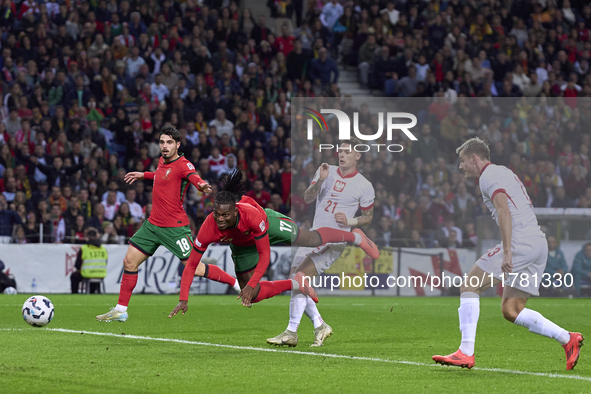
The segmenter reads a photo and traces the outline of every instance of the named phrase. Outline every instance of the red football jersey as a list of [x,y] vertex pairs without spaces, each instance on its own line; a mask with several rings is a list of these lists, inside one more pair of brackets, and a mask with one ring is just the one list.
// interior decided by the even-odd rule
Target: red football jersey
[[198,181],[202,181],[191,162],[182,155],[174,161],[165,164],[161,156],[154,177],[154,183],[152,195],[152,210],[148,220],[152,224],[159,227],[181,227],[189,224],[188,218],[183,206],[184,197],[190,182],[188,178],[192,176],[198,177]]
[[255,239],[259,239],[264,237],[268,228],[268,220],[265,212],[254,200],[244,195],[236,205],[238,213],[236,226],[230,229],[223,230],[219,230],[212,214],[208,215],[201,227],[195,240],[195,248],[201,252],[205,252],[209,244],[213,243],[222,242],[230,243],[236,246],[250,246],[255,244]]

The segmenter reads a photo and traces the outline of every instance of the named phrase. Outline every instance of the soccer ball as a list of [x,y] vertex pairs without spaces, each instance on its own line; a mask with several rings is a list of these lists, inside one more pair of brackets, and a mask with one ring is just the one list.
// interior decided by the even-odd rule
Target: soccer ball
[[34,327],[42,327],[47,325],[52,319],[54,315],[54,306],[48,298],[40,295],[35,295],[26,300],[23,306],[22,312],[24,320],[30,325]]
[[13,287],[9,287],[5,288],[3,293],[9,295],[15,295],[17,294],[17,290]]

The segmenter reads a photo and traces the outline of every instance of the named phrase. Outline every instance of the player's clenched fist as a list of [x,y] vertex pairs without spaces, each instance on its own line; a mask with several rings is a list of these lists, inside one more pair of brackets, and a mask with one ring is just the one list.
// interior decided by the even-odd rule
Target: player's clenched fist
[[179,312],[182,311],[183,316],[188,309],[188,305],[187,301],[180,301],[174,309],[169,315],[168,317],[170,318],[174,316]]
[[341,226],[346,226],[348,222],[345,213],[341,212],[337,212],[334,217],[335,217],[335,221]]

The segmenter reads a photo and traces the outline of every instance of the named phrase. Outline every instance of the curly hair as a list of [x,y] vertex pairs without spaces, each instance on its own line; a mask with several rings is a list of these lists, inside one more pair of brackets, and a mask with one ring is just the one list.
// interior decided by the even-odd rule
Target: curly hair
[[242,171],[235,169],[232,173],[224,175],[221,180],[220,185],[220,191],[216,195],[214,203],[218,204],[233,204],[240,201],[241,197],[245,194],[246,189],[245,185],[243,181],[243,175]]
[[179,130],[176,129],[172,124],[168,123],[161,128],[160,135],[168,135],[172,137],[175,141],[176,142],[180,142],[181,136]]

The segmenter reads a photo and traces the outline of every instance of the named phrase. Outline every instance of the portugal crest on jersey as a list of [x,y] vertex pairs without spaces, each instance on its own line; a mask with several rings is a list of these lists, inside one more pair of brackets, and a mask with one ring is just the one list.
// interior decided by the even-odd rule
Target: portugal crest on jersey
[[168,176],[171,171],[171,168],[167,169],[167,170],[164,176],[163,175],[163,179],[169,179]]

